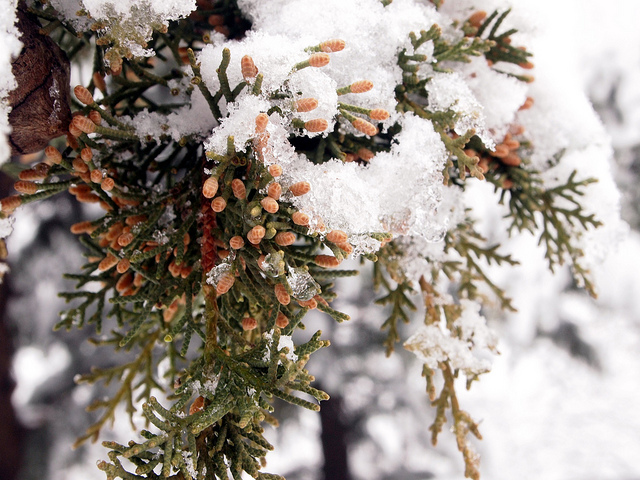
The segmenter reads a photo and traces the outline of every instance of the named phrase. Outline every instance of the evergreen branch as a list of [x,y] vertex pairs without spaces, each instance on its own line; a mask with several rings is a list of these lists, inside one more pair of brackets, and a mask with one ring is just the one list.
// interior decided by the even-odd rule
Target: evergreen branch
[[483,296],[479,293],[478,286],[484,283],[500,301],[502,309],[506,310],[515,311],[510,298],[508,298],[503,290],[492,282],[486,274],[478,261],[483,259],[489,266],[493,263],[499,265],[506,264],[512,266],[520,264],[509,255],[503,255],[498,252],[499,244],[487,247],[483,246],[486,240],[473,229],[473,223],[468,221],[458,225],[455,229],[449,230],[445,236],[445,251],[454,250],[459,254],[464,263],[448,262],[443,266],[443,270],[450,279],[454,278],[453,272],[458,272],[459,278],[458,292],[464,297],[472,300],[477,299],[483,300]]
[[[434,40],[434,50],[433,57],[437,60],[437,64],[448,61],[453,62],[459,62],[468,63],[471,61],[469,57],[482,55],[489,51],[496,43],[491,39],[486,40],[476,37],[472,39],[464,38],[453,44],[439,37]],[[450,71],[441,67],[437,67],[437,70],[444,71]]]
[[227,102],[232,102],[234,98],[230,87],[228,78],[226,74],[227,69],[230,61],[230,49],[224,48],[222,54],[222,60],[217,70],[218,77],[220,85],[220,90],[225,98]]
[[199,64],[196,62],[195,55],[192,49],[188,49],[187,51],[189,59],[194,75],[192,81],[199,89],[203,95],[215,119],[218,120],[223,118],[218,105],[218,101],[211,93],[203,82],[202,79]]
[[350,316],[348,315],[333,309],[331,307],[321,304],[323,303],[318,303],[318,310],[322,311],[330,316],[339,323],[350,320]]
[[103,426],[109,421],[113,422],[117,406],[122,402],[126,402],[129,414],[132,415],[135,410],[133,405],[132,394],[134,389],[132,388],[133,382],[142,367],[146,364],[151,362],[151,353],[160,332],[156,330],[147,337],[147,341],[142,350],[135,360],[127,364],[122,365],[113,369],[101,371],[95,368],[91,374],[81,376],[78,380],[78,383],[86,382],[93,383],[103,378],[108,381],[117,374],[122,374],[126,371],[126,376],[122,381],[120,387],[114,396],[108,400],[95,403],[91,409],[102,407],[106,409],[102,416],[93,424],[87,429],[86,433],[78,438],[74,444],[74,449],[90,438],[95,442],[97,439]]
[[[576,181],[577,170],[572,172],[566,182],[552,188],[545,188],[538,172],[516,167],[509,172],[515,187],[501,192],[501,204],[508,195],[508,205],[510,212],[506,216],[511,222],[509,229],[510,235],[515,230],[521,232],[525,230],[533,233],[538,232],[538,243],[545,247],[545,256],[552,272],[556,266],[562,266],[567,260],[571,262],[576,279],[594,297],[595,293],[589,272],[580,264],[583,251],[574,245],[576,236],[589,229],[601,226],[601,222],[593,214],[585,213],[579,199],[584,193],[584,188],[597,181],[592,178]],[[566,207],[567,203],[573,207]]]
[[390,314],[381,326],[381,330],[387,330],[387,337],[384,342],[386,349],[386,355],[389,356],[394,350],[395,345],[400,339],[397,325],[399,320],[408,324],[410,321],[410,317],[406,310],[415,311],[416,307],[406,294],[412,292],[412,288],[406,283],[397,284],[395,288],[390,288],[386,281],[383,287],[387,288],[388,294],[376,300],[375,303],[381,305],[392,305],[392,309]]

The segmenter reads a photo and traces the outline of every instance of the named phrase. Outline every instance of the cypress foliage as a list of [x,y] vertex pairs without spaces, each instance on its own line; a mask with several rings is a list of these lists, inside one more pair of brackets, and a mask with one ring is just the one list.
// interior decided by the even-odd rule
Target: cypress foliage
[[[388,356],[402,339],[398,322],[412,323],[417,306],[412,294],[422,293],[426,327],[447,330],[450,340],[469,341],[459,323],[469,302],[497,301],[503,310],[515,310],[508,296],[485,272],[485,264],[514,265],[518,262],[482,237],[470,215],[443,235],[445,259],[425,257],[431,266],[416,283],[407,278],[399,265],[408,245],[390,232],[369,232],[364,236],[381,247],[374,252],[354,249],[351,236],[338,229],[330,230],[298,208],[295,198],[316,193],[306,180],[285,186],[286,169],[268,160],[270,115],[280,115],[291,127],[290,143],[316,165],[336,159],[365,166],[375,155],[391,152],[402,123],[380,128],[391,113],[418,117],[432,124],[447,152],[442,174],[445,186],[464,190],[471,182],[491,182],[508,211],[511,233],[536,232],[551,268],[570,261],[579,284],[594,293],[572,226],[585,230],[601,224],[593,215],[583,211],[579,200],[593,179],[578,180],[575,171],[565,183],[549,188],[527,159],[533,146],[527,144],[516,124],[495,148],[489,148],[473,129],[456,134],[460,113],[453,109],[431,109],[428,89],[435,73],[445,73],[475,58],[484,58],[495,70],[522,82],[530,82],[531,53],[510,41],[515,30],[507,28],[508,11],[476,12],[456,27],[463,35],[454,40],[435,24],[410,34],[409,46],[396,54],[402,78],[395,90],[396,112],[359,105],[356,94],[374,87],[367,79],[337,87],[337,122],[334,128],[323,118],[288,116],[284,104],[295,104],[298,114],[315,109],[319,100],[296,98],[289,89],[263,91],[264,76],[251,57],[236,58],[225,48],[217,70],[218,90],[212,91],[206,83],[198,54],[211,40],[212,28],[230,38],[241,38],[250,25],[234,1],[205,2],[187,18],[154,27],[156,31],[144,47],[153,55],[136,57],[115,33],[99,22],[79,33],[46,2],[30,8],[72,61],[93,55],[92,79],[84,86],[75,86],[74,115],[66,142],[53,142],[43,163],[20,172],[15,195],[1,200],[3,217],[24,204],[68,191],[80,202],[99,204],[103,213],[99,218],[78,223],[72,228],[87,251],[83,270],[66,275],[76,281],[76,290],[59,294],[70,303],[56,329],[91,327],[98,336],[93,343],[123,352],[123,363],[81,376],[79,382],[116,384],[114,394],[89,406],[101,416],[76,443],[98,439],[103,426],[113,419],[121,403],[131,415],[140,401],[149,427],[127,445],[105,442],[109,459],[97,465],[110,478],[242,478],[243,472],[256,479],[283,478],[262,471],[265,454],[274,448],[263,436],[265,423],[275,424],[273,398],[316,411],[329,395],[316,388],[305,366],[313,352],[330,345],[317,331],[302,344],[293,344],[292,333],[303,328],[304,314],[315,308],[341,323],[350,317],[332,307],[334,279],[358,274],[339,265],[349,256],[374,263],[374,287],[382,292],[376,303],[391,308],[382,326]],[[158,136],[141,136],[131,119],[144,111],[165,119],[201,94],[217,124],[225,122],[231,104],[248,92],[271,106],[256,116],[244,144],[229,134],[224,153],[206,147],[205,139],[196,134],[175,138],[164,123]],[[443,354],[434,366],[426,362],[423,373],[437,418],[431,428],[434,445],[450,414],[454,434],[469,478],[478,478],[478,456],[468,441],[469,433],[480,439],[477,423],[458,405],[454,380],[464,373],[470,385],[483,369],[469,369]],[[322,39],[307,49],[308,59],[290,64],[291,72],[324,67],[346,42]],[[235,84],[228,74],[229,65],[241,67],[243,79]],[[423,341],[416,337],[404,346],[424,355]],[[158,363],[169,365],[164,378],[158,378]],[[425,44],[432,44],[433,55],[419,53]],[[443,292],[441,278],[448,278],[452,289]]]

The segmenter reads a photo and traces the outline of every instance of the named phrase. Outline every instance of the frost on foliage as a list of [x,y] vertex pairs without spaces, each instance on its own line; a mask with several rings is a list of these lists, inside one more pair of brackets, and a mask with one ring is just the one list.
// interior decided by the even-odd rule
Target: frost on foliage
[[[442,20],[433,6],[402,0],[385,7],[377,0],[369,0],[308,2],[300,0],[263,2],[250,0],[239,2],[242,12],[253,21],[253,29],[242,42],[229,41],[222,44],[205,46],[198,59],[201,64],[202,78],[212,92],[218,91],[219,83],[216,70],[220,64],[223,47],[230,50],[232,60],[227,72],[230,84],[235,85],[242,80],[239,59],[245,55],[251,56],[264,79],[261,89],[268,94],[283,89],[293,94],[295,100],[299,91],[302,96],[318,98],[319,106],[314,112],[298,115],[303,120],[320,117],[328,121],[331,130],[337,110],[336,89],[364,79],[371,80],[375,86],[371,91],[358,95],[348,94],[339,100],[369,108],[384,108],[393,114],[382,124],[385,129],[396,120],[395,87],[402,82],[402,71],[398,65],[397,56],[402,49],[411,47],[409,36],[411,32],[425,29]],[[309,68],[292,72],[293,65],[308,58],[305,48],[333,38],[343,39],[346,45],[343,51],[332,53],[330,63],[321,69]],[[291,105],[278,105],[286,113],[290,113]],[[350,133],[360,134],[347,124]]]
[[356,257],[363,254],[376,253],[380,248],[383,243],[367,234],[358,234],[356,235],[351,235],[348,240],[354,248],[352,255]]
[[[439,220],[436,215],[443,188],[441,172],[446,160],[445,148],[430,122],[410,114],[399,119],[403,129],[395,138],[390,152],[378,153],[365,168],[357,164],[333,160],[320,165],[314,164],[305,156],[298,154],[288,140],[288,134],[277,114],[272,114],[267,130],[270,135],[265,160],[266,164],[278,162],[286,172],[280,180],[283,188],[300,181],[309,181],[312,191],[303,196],[289,198],[298,209],[309,215],[312,220],[321,218],[327,229],[340,229],[351,235],[383,231],[398,235],[411,234],[420,235],[432,241],[440,241],[446,230],[446,225]],[[207,144],[208,149],[220,154],[226,149],[226,137],[233,134],[237,149],[241,149],[248,138],[247,125],[253,130],[261,102],[247,97],[244,101],[250,108],[250,114],[231,104],[231,115],[213,133]],[[357,236],[349,239],[358,248]]]
[[209,373],[206,381],[203,385],[200,381],[194,381],[191,386],[191,388],[196,395],[211,396],[215,395],[220,379],[220,375],[213,373]]
[[478,101],[463,78],[457,73],[435,73],[425,87],[429,95],[429,101],[428,106],[430,110],[437,112],[453,111],[456,115],[455,132],[461,136],[470,130],[475,130],[476,134],[488,148],[493,148],[494,144],[487,130],[484,108]]
[[0,165],[9,159],[11,150],[7,140],[11,130],[8,120],[10,108],[4,100],[7,96],[16,86],[11,65],[12,59],[19,55],[22,47],[17,29],[15,26],[16,19],[15,14],[16,1],[12,0],[0,0],[0,11],[4,12],[0,19],[0,133]]
[[297,361],[298,359],[297,355],[294,352],[294,345],[291,336],[281,335],[279,339],[278,350],[281,350],[286,347],[288,349],[288,353],[286,354],[286,358],[291,361]]
[[[405,281],[416,287],[421,277],[437,265],[441,265],[446,261],[452,261],[456,262],[460,260],[459,255],[451,249],[446,254],[444,251],[445,241],[432,242],[419,235],[403,235],[394,240],[396,251],[389,256],[387,268],[393,277],[401,281]],[[463,205],[463,192],[461,188],[455,186],[451,186],[442,190],[442,199],[433,221],[445,226],[447,230],[454,228],[465,220],[465,209],[460,205]]]
[[268,111],[270,105],[267,101],[259,97],[252,95],[246,95],[228,106],[229,112],[229,116],[224,119],[219,127],[215,128],[213,134],[205,143],[205,147],[208,151],[212,151],[220,155],[225,155],[227,148],[227,138],[233,135],[237,151],[246,151],[246,144],[255,134],[255,118],[259,113]]
[[441,264],[450,258],[444,253],[444,242],[428,242],[423,237],[417,236],[402,236],[395,240],[394,244],[398,249],[399,253],[390,258],[391,262],[388,267],[395,277],[407,282],[413,286],[417,286],[420,279],[424,274],[432,269],[434,265]]
[[163,114],[156,112],[149,112],[145,110],[134,117],[129,123],[136,129],[136,133],[143,139],[153,139],[158,140],[162,136],[170,136],[174,141],[178,141],[183,137],[190,135],[196,135],[204,137],[209,133],[216,123],[205,99],[199,90],[195,89],[191,92],[190,100],[188,104],[175,110],[169,114]]
[[235,254],[232,252],[231,254],[216,266],[207,273],[207,278],[206,282],[210,285],[216,287],[224,275],[232,270],[232,263],[235,258]]
[[81,10],[94,21],[98,21],[98,31],[110,39],[120,51],[120,55],[147,56],[153,55],[153,51],[146,49],[146,42],[150,40],[154,30],[161,30],[170,21],[188,16],[196,7],[195,0],[79,0],[52,0],[53,6],[80,29],[87,29],[91,24],[75,14]]
[[[442,240],[448,225],[436,217],[443,190],[441,173],[446,159],[446,152],[440,138],[429,121],[395,112],[395,87],[402,82],[402,72],[398,66],[398,54],[403,48],[414,54],[408,34],[427,29],[435,23],[448,26],[452,19],[441,16],[431,5],[399,0],[385,7],[378,0],[336,1],[317,3],[296,0],[268,2],[245,0],[238,4],[253,23],[253,30],[241,41],[205,46],[199,57],[203,80],[212,93],[219,89],[218,69],[224,48],[230,49],[231,61],[227,73],[231,86],[242,81],[239,58],[250,55],[264,78],[262,86],[264,97],[259,99],[245,91],[236,101],[221,108],[224,117],[220,126],[214,128],[206,149],[222,156],[226,153],[228,137],[233,135],[237,149],[245,151],[253,132],[256,115],[276,105],[283,114],[272,113],[267,130],[269,135],[268,148],[264,153],[265,164],[278,163],[285,169],[280,184],[285,188],[296,182],[309,181],[312,192],[297,198],[286,198],[311,218],[310,230],[339,229],[346,231],[358,254],[375,251],[379,245],[372,245],[362,234],[384,230],[395,235],[418,235],[430,241]],[[435,73],[427,85],[430,110],[456,112],[456,131],[462,135],[472,128],[490,149],[501,139],[525,98],[526,86],[507,76],[493,71],[479,61],[460,68],[460,73]],[[317,166],[295,151],[288,139],[291,134],[297,134],[291,126],[292,117],[303,119],[324,118],[333,129],[337,102],[357,102],[358,106],[384,108],[393,113],[382,128],[399,121],[403,129],[395,138],[390,152],[378,153],[366,167],[335,160]],[[343,51],[332,53],[330,64],[320,69],[307,68],[293,73],[290,67],[309,56],[304,49],[330,38],[344,38],[346,46]],[[372,80],[374,89],[364,94],[336,98],[336,89],[362,79]],[[316,97],[320,104],[317,110],[303,114],[291,112],[291,101],[299,97]],[[264,98],[276,92],[286,92],[290,98],[281,102]],[[429,58],[433,53],[433,42],[426,42],[419,51]],[[339,127],[345,132],[359,134],[346,122]],[[422,71],[432,73],[427,65]]]
[[405,348],[413,353],[431,369],[437,369],[439,363],[448,361],[454,370],[462,370],[468,376],[477,375],[489,371],[492,363],[486,357],[489,352],[495,352],[497,344],[497,337],[487,326],[484,318],[479,313],[480,306],[476,303],[466,300],[461,300],[460,304],[462,312],[460,316],[453,324],[453,331],[457,331],[455,337],[450,331],[437,324],[421,326],[404,344]]
[[318,165],[311,163],[306,156],[298,154],[288,142],[286,132],[274,128],[268,144],[272,147],[273,157],[283,168],[285,173],[281,181],[284,187],[299,181],[309,181],[312,190],[306,195],[290,198],[294,205],[312,218],[321,218],[327,229],[341,229],[351,236],[350,241],[358,249],[358,234],[385,231],[395,235],[416,234],[432,241],[440,241],[446,230],[446,226],[436,215],[443,189],[441,172],[446,160],[446,151],[431,123],[418,117],[409,114],[401,118],[402,131],[395,137],[390,151],[377,154],[366,166],[334,160]]
[[[312,192],[300,197],[287,199],[311,218],[310,230],[339,229],[347,233],[358,254],[377,250],[363,234],[382,231],[397,235],[418,235],[430,241],[442,240],[448,225],[437,214],[443,190],[441,174],[448,156],[439,136],[429,121],[407,114],[400,116],[395,111],[395,87],[402,82],[402,72],[398,66],[398,54],[403,49],[413,53],[409,33],[426,29],[435,23],[449,24],[431,5],[401,0],[384,7],[376,0],[314,2],[292,1],[262,2],[247,0],[238,3],[253,23],[253,29],[244,40],[205,46],[198,58],[203,80],[212,93],[220,88],[217,69],[220,64],[223,49],[228,48],[232,57],[226,74],[232,87],[243,80],[239,60],[245,55],[251,56],[264,79],[262,86],[263,96],[258,98],[245,91],[234,102],[221,106],[223,118],[206,143],[207,150],[223,156],[226,152],[228,137],[233,136],[236,149],[245,151],[253,135],[256,116],[276,105],[283,114],[272,113],[267,128],[269,140],[263,156],[266,164],[279,163],[284,169],[284,176],[279,180],[284,188],[299,181],[309,181]],[[398,121],[403,129],[394,139],[390,152],[378,153],[366,167],[335,160],[317,166],[298,153],[289,142],[289,135],[298,133],[291,126],[292,117],[303,119],[322,118],[328,121],[331,130],[336,116],[338,101],[354,102],[363,107],[387,108],[393,115],[383,123],[383,129]],[[514,92],[503,107],[490,108],[491,130],[487,127],[484,109],[466,82],[474,75],[437,73],[428,85],[430,107],[434,110],[453,110],[458,113],[456,128],[460,134],[474,128],[488,147],[493,145],[494,132],[502,132],[523,100],[523,92],[505,79],[499,86],[510,86]],[[309,56],[304,49],[331,38],[343,38],[347,47],[342,51],[332,53],[330,63],[321,69],[309,68],[293,72],[291,67]],[[363,79],[372,80],[374,89],[361,95],[348,94],[337,99],[336,89]],[[318,98],[319,108],[304,114],[292,113],[292,101],[299,97]],[[483,77],[474,81],[478,90],[485,84],[497,80],[486,72]],[[433,52],[433,42],[426,42],[420,53],[430,56]],[[290,97],[282,101],[267,98],[276,91]],[[346,122],[339,127],[347,132],[361,135]]]
[[318,284],[308,272],[307,270],[300,268],[290,268],[287,277],[287,281],[292,291],[292,295],[296,298],[303,301],[308,301],[316,295],[321,293],[321,289]]
[[500,73],[489,67],[485,58],[474,57],[469,64],[464,64],[459,67],[468,88],[479,104],[483,107],[482,114],[484,118],[484,125],[491,139],[496,143],[500,143],[507,132],[509,127],[514,121],[518,110],[525,102],[529,85],[514,78]]
[[390,152],[378,153],[365,168],[355,163],[345,163],[336,160],[315,166],[304,157],[294,157],[288,168],[293,181],[307,180],[311,185],[311,193],[292,199],[297,208],[311,216],[320,216],[328,229],[339,229],[351,234],[381,231],[389,232],[395,235],[419,235],[431,241],[439,241],[446,231],[446,225],[439,221],[436,215],[443,189],[441,173],[446,161],[445,148],[430,122],[409,114],[401,118],[402,131],[395,137]]
[[531,86],[531,94],[535,99],[535,103],[530,109],[519,112],[516,120],[526,128],[524,135],[535,146],[530,157],[533,168],[544,171],[552,165],[548,161],[561,151],[569,152],[594,146],[602,147],[604,156],[609,156],[610,141],[601,123],[584,93],[576,89],[573,81],[565,79],[553,71],[539,70],[536,80]]
[[[385,108],[391,112],[395,110],[395,87],[402,82],[402,73],[397,63],[397,55],[401,49],[410,46],[409,33],[426,29],[442,20],[432,5],[403,0],[395,1],[385,8],[379,0],[354,0],[347,2],[339,0],[328,0],[320,2],[311,2],[304,0],[278,0],[266,2],[258,0],[241,0],[237,3],[253,22],[253,29],[266,36],[274,36],[286,31],[290,43],[306,46],[317,45],[322,41],[333,38],[343,39],[347,44],[344,50],[331,55],[331,62],[322,70],[340,86],[346,86],[358,80],[368,79],[374,82],[373,90],[357,97],[360,105],[370,108]],[[270,74],[271,65],[263,65],[254,57],[257,66],[265,75],[265,82]]]
[[194,460],[192,457],[192,453],[189,451],[183,451],[182,454],[183,460],[186,466],[188,472],[191,476],[191,478],[196,478],[197,476],[197,472],[194,464]]
[[[286,357],[290,361],[294,362],[298,360],[298,356],[294,352],[295,347],[292,340],[291,336],[280,335],[278,344],[276,350],[279,351],[286,347],[288,350]],[[268,341],[267,347],[265,351],[264,360],[265,362],[269,360],[271,353],[271,349],[273,346],[273,334],[268,332],[263,334],[264,339]]]
[[285,266],[284,255],[282,251],[278,251],[271,253],[267,254],[263,262],[261,267],[264,273],[272,277],[278,277],[284,274]]

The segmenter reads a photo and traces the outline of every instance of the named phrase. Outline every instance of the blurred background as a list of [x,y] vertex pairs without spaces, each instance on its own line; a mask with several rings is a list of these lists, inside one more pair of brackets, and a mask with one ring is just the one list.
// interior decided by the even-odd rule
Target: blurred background
[[[536,8],[546,12],[540,54],[555,55],[566,76],[575,77],[603,120],[616,152],[610,163],[622,195],[621,212],[630,229],[595,273],[600,297],[595,301],[575,287],[567,270],[550,274],[534,239],[524,237],[512,244],[523,264],[508,271],[494,271],[515,301],[518,313],[489,319],[501,339],[493,370],[466,392],[460,387],[461,406],[479,421],[484,440],[474,443],[481,454],[483,480],[640,480],[640,195],[640,2],[634,0],[595,1],[535,1]],[[0,290],[0,479],[104,479],[94,463],[107,452],[97,443],[70,450],[70,444],[90,426],[92,416],[83,409],[101,390],[73,384],[74,376],[96,365],[106,366],[114,362],[107,351],[97,350],[85,341],[90,332],[51,332],[64,305],[57,292],[74,287],[63,280],[61,274],[79,269],[81,252],[68,227],[92,214],[69,197],[61,195],[48,202],[24,206],[16,216],[15,230],[8,242],[11,270]],[[314,355],[307,368],[332,397],[319,415],[283,405],[278,409],[282,427],[269,433],[277,449],[267,457],[268,470],[285,475],[288,480],[450,480],[463,478],[463,463],[452,435],[444,431],[436,448],[431,446],[429,426],[433,418],[416,358],[400,349],[389,358],[385,358],[380,327],[384,316],[374,304],[370,274],[366,270],[357,280],[339,284],[339,309],[350,314],[353,320],[340,326],[319,314],[306,322],[310,333],[321,328],[333,346]],[[125,419],[104,433],[104,439],[127,441],[131,430]],[[12,183],[4,177],[0,188],[7,192]]]

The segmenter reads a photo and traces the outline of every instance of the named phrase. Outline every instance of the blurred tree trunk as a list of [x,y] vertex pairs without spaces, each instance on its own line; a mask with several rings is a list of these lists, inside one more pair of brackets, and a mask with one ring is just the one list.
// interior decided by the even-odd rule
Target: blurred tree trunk
[[[12,336],[6,321],[6,308],[7,300],[10,290],[9,279],[8,273],[0,287],[0,453],[0,478],[4,480],[15,480],[20,469],[23,431],[17,419],[11,402],[11,398],[15,383],[11,375],[11,364],[13,351]],[[0,173],[0,197],[6,197],[11,189],[12,182],[10,178]]]
[[321,433],[321,438],[324,457],[324,465],[323,470],[324,476],[324,480],[351,480],[351,476],[348,464],[347,440],[348,432],[348,426],[344,420],[342,408],[342,401],[340,396],[332,394],[330,400],[323,403],[320,412],[322,430]]

